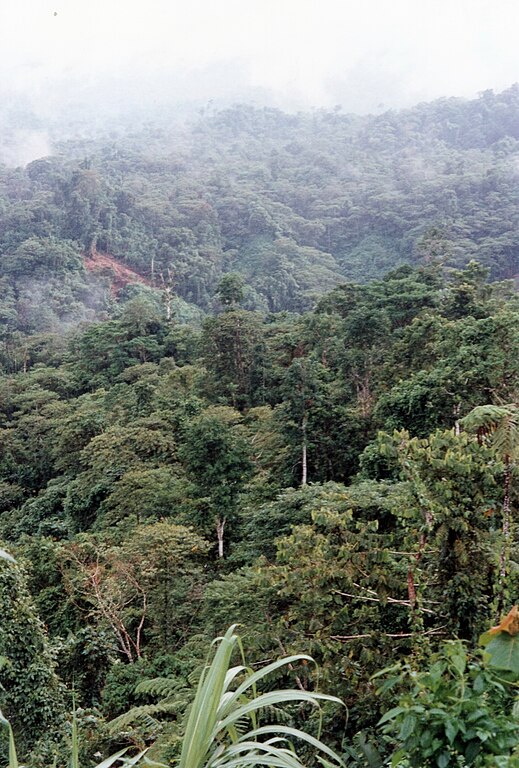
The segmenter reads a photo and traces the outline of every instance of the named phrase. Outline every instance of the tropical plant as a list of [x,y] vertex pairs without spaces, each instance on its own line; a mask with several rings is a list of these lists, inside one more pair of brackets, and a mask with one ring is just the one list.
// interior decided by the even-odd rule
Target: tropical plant
[[271,766],[277,768],[302,768],[303,763],[292,745],[292,740],[302,741],[317,751],[323,764],[342,765],[341,759],[317,738],[296,728],[271,722],[261,726],[261,715],[271,708],[290,703],[309,704],[318,708],[321,701],[341,703],[336,697],[303,690],[274,690],[263,693],[258,692],[257,685],[279,668],[312,661],[307,655],[295,655],[280,659],[255,672],[243,665],[230,666],[233,652],[240,643],[233,624],[219,641],[218,647],[212,662],[203,671],[185,729],[179,768],[255,768],[259,766]]
[[[12,728],[9,722],[0,711],[0,725],[6,728],[8,732],[9,746],[8,750],[9,768],[18,768],[18,760],[14,736]],[[4,558],[4,554],[1,554],[0,556]]]
[[[124,756],[128,748],[124,748],[96,765],[94,768],[109,768],[116,763],[120,762],[128,768],[137,764],[143,757],[147,750],[144,750],[134,756],[129,758]],[[19,768],[19,764],[13,731],[10,723],[0,711],[0,725],[6,728],[8,732],[9,745],[8,756],[8,768]],[[80,768],[79,755],[79,741],[76,716],[74,712],[72,724],[72,735],[70,747],[70,768]]]
[[479,657],[468,654],[460,640],[446,642],[434,657],[429,668],[417,672],[410,664],[399,665],[384,671],[389,677],[379,691],[383,693],[395,686],[403,685],[406,690],[396,706],[385,713],[379,722],[386,735],[390,736],[395,748],[390,765],[401,768],[447,768],[451,766],[460,766],[516,768],[519,764],[519,722],[514,710],[515,688],[502,679],[503,673],[496,670]]

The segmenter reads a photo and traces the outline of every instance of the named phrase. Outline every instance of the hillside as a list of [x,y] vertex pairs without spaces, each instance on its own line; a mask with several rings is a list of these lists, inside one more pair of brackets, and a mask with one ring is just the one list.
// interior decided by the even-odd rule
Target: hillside
[[[0,708],[11,721],[21,761],[30,768],[69,765],[70,713],[74,709],[84,766],[127,747],[131,755],[150,746],[150,765],[178,765],[189,704],[214,639],[238,622],[252,670],[273,662],[265,690],[294,688],[303,699],[317,690],[341,698],[323,702],[322,712],[293,700],[282,715],[277,706],[261,706],[261,725],[281,716],[285,735],[300,724],[342,754],[346,768],[390,765],[423,768],[517,766],[519,723],[516,718],[519,561],[517,526],[519,443],[519,364],[518,217],[518,87],[472,101],[446,100],[372,118],[345,117],[336,111],[293,115],[241,106],[204,115],[181,129],[158,123],[109,137],[62,141],[54,155],[0,173]],[[480,649],[479,635],[493,625],[501,643],[501,659]],[[307,766],[315,765],[312,737],[300,746]],[[307,655],[276,667],[278,657],[303,653]],[[0,733],[0,754],[9,748]]]
[[519,272],[518,238],[519,85],[499,94],[484,92],[478,100],[445,99],[404,111],[363,118],[328,111],[290,115],[274,110],[240,106],[221,112],[209,112],[183,127],[169,127],[161,119],[116,135],[80,140],[56,140],[55,154],[18,169],[2,168],[0,175],[0,249],[3,276],[16,291],[35,276],[30,247],[62,254],[38,260],[38,279],[66,275],[74,301],[86,302],[77,265],[80,252],[104,252],[146,278],[168,274],[179,297],[208,310],[222,273],[241,272],[247,286],[246,307],[263,311],[300,311],[314,306],[317,297],[345,279],[365,282],[402,263],[419,264],[436,263],[459,268],[474,258],[489,268],[493,279],[512,278]]
[[85,268],[89,272],[106,275],[110,281],[111,285],[111,294],[116,297],[120,290],[126,286],[135,284],[150,285],[150,281],[146,279],[133,270],[126,266],[107,254],[103,254],[95,250],[84,257]]

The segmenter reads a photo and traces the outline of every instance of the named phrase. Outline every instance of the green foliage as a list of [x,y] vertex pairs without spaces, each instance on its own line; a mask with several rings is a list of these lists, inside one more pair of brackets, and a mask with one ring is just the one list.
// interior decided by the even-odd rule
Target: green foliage
[[236,408],[243,408],[259,404],[264,400],[265,368],[265,346],[261,331],[260,318],[255,314],[231,308],[223,314],[205,321],[201,340],[204,363],[208,373],[206,387],[211,397],[217,401],[229,404]]
[[[43,670],[56,665],[82,707],[101,707],[108,718],[137,707],[151,728],[128,721],[129,737],[144,742],[160,731],[166,759],[178,758],[179,718],[210,639],[240,619],[254,664],[308,649],[320,664],[320,685],[347,700],[350,716],[332,706],[322,708],[323,729],[338,750],[346,737],[349,761],[380,763],[386,752],[373,728],[391,692],[377,698],[370,674],[397,661],[425,671],[444,637],[474,639],[516,587],[514,407],[519,369],[519,306],[511,284],[486,281],[517,275],[517,189],[516,176],[518,89],[468,102],[444,101],[400,113],[357,118],[326,112],[292,115],[243,107],[203,115],[190,127],[141,126],[110,139],[75,140],[60,145],[60,154],[15,170],[0,169],[0,531],[20,563],[27,563],[32,622],[38,613],[50,635],[54,656],[49,667],[46,640],[36,653]],[[318,683],[314,668],[302,661],[272,670],[267,689],[293,678],[309,695]],[[89,760],[104,726],[96,710],[78,714]],[[319,718],[293,703],[284,714],[284,725],[306,720],[308,734],[317,734]],[[17,626],[26,609],[6,614],[5,633]],[[215,563],[206,539],[216,539],[226,558]],[[498,508],[509,509],[509,537],[500,524]],[[164,679],[172,683],[169,713],[163,707]],[[55,677],[46,689],[36,661],[36,684],[54,696]],[[30,659],[10,685],[33,674]],[[37,760],[47,760],[45,738]],[[493,645],[516,642],[494,636]]]
[[224,307],[229,308],[240,304],[244,296],[243,286],[244,286],[243,278],[239,274],[233,273],[228,273],[219,281],[217,292],[220,300]]
[[61,737],[57,729],[64,720],[64,705],[63,690],[56,675],[54,662],[44,628],[36,613],[33,603],[28,593],[24,574],[21,566],[3,558],[0,562],[0,611],[2,618],[0,625],[0,654],[2,661],[0,672],[1,687],[0,692],[1,710],[10,721],[20,754],[26,759],[31,751],[39,754],[38,762],[45,756],[49,759],[58,750]]
[[460,641],[445,643],[439,652],[432,657],[430,667],[425,670],[416,670],[409,664],[387,670],[384,674],[391,675],[381,688],[386,691],[400,685],[406,689],[397,706],[386,712],[380,721],[384,731],[397,744],[390,765],[443,768],[450,766],[517,766],[519,759],[519,722],[515,714],[514,704],[516,696],[514,687],[477,656],[470,656]]
[[212,406],[193,419],[184,432],[180,455],[199,501],[198,512],[194,520],[205,531],[210,530],[215,521],[219,538],[220,558],[223,554],[223,528],[227,520],[232,526],[236,513],[236,507],[238,496],[252,470],[252,465],[248,455],[248,448],[240,429],[241,418],[239,413],[226,406]]
[[378,436],[380,452],[385,459],[393,459],[398,463],[401,478],[408,481],[411,497],[406,507],[398,513],[406,533],[406,547],[416,551],[415,562],[410,562],[410,573],[415,572],[424,594],[427,586],[431,585],[431,598],[440,602],[446,612],[450,629],[461,637],[475,641],[488,617],[489,606],[493,592],[493,575],[496,560],[491,547],[495,525],[495,511],[500,499],[498,480],[500,467],[493,461],[492,453],[487,447],[479,445],[465,433],[457,435],[452,431],[442,432],[438,431],[426,439],[410,438],[407,432],[394,433],[391,437],[382,433]]
[[488,434],[492,436],[492,443],[499,456],[512,461],[516,459],[519,451],[519,409],[515,403],[504,405],[485,405],[474,408],[463,420],[463,425],[470,431],[477,431],[482,437]]

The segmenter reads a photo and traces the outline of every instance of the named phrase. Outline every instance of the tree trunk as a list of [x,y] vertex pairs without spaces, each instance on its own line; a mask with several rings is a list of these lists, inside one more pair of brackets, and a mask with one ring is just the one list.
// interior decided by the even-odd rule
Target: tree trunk
[[496,616],[498,623],[504,607],[504,603],[506,580],[508,564],[511,534],[511,492],[512,468],[510,460],[510,456],[506,455],[505,460],[504,485],[503,488],[504,494],[502,512],[503,519],[502,524],[502,546],[500,558],[499,569],[498,598]]
[[304,487],[307,483],[307,416],[306,411],[303,416],[302,423],[302,478],[301,483]]
[[216,521],[216,527],[218,546],[218,557],[223,559],[224,555],[224,531],[226,522],[226,518],[221,519],[219,517]]

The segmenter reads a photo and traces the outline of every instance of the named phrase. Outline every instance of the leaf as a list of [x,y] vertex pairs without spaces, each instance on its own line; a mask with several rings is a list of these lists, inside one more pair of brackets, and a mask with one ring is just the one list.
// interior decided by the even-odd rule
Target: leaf
[[126,747],[118,752],[107,758],[100,763],[95,766],[95,768],[109,768],[126,753],[127,749]]
[[131,767],[135,765],[144,757],[148,750],[148,747],[140,752],[136,755],[130,758],[125,757],[121,759],[125,766]]
[[400,706],[398,706],[393,708],[384,714],[379,721],[377,725],[381,725],[387,721],[395,719],[398,715],[407,711],[407,708]]
[[408,739],[415,730],[417,721],[415,715],[408,713],[404,719],[400,731],[399,738],[404,741]]
[[404,749],[399,749],[398,751],[393,754],[391,761],[391,768],[398,768],[399,764],[400,764],[402,759],[406,757],[406,753]]
[[486,647],[486,651],[490,655],[489,666],[503,670],[507,670],[519,675],[519,635],[511,635],[506,632],[500,632],[490,641]]
[[493,635],[503,631],[513,636],[519,634],[519,610],[517,605],[515,605],[501,622],[500,624],[491,628],[486,634]]
[[451,745],[454,741],[458,733],[459,729],[457,724],[452,720],[447,720],[445,724],[445,733],[448,740]]
[[8,768],[18,768],[19,765],[17,755],[16,748],[13,731],[11,726],[8,720],[4,716],[0,710],[0,724],[5,726],[8,730],[9,738],[9,759]]
[[459,673],[463,676],[466,666],[466,655],[458,653],[451,656],[451,660],[454,666]]

